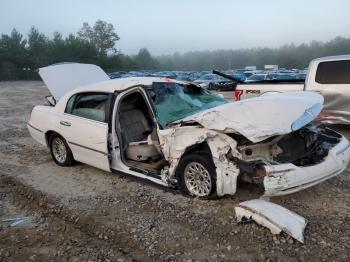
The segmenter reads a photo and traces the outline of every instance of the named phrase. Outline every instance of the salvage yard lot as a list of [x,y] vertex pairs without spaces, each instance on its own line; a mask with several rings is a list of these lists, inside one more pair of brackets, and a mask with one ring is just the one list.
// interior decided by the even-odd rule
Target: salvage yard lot
[[[134,260],[152,260],[179,261],[187,259],[216,261],[229,260],[239,261],[254,260],[312,261],[347,260],[350,256],[350,184],[349,169],[339,176],[307,190],[289,196],[272,198],[272,201],[298,213],[309,221],[305,231],[305,244],[300,244],[286,235],[274,236],[267,229],[254,224],[239,224],[235,221],[234,208],[241,201],[258,198],[261,194],[257,188],[245,185],[240,188],[235,196],[223,198],[215,201],[193,199],[145,182],[109,173],[81,164],[67,168],[56,166],[52,160],[48,149],[41,146],[32,139],[27,131],[26,123],[33,105],[45,103],[44,96],[50,94],[43,83],[39,82],[0,82],[0,220],[16,217],[27,217],[23,224],[10,228],[2,221],[0,228],[0,260],[24,261],[28,259],[44,261],[50,260],[106,260],[115,261],[119,258],[125,261]],[[349,130],[340,130],[349,137]]]

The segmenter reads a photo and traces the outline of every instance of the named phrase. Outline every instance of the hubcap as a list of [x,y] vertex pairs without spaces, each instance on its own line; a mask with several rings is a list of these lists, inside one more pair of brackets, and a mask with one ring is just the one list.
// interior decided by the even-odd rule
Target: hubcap
[[210,193],[212,188],[211,178],[209,173],[207,169],[201,164],[197,162],[190,162],[186,167],[184,171],[184,179],[186,186],[188,190],[192,195],[204,197],[202,196],[209,196]]
[[64,163],[66,160],[67,154],[66,147],[62,140],[61,139],[56,137],[56,138],[53,139],[52,144],[52,148],[53,154],[56,160],[60,163]]

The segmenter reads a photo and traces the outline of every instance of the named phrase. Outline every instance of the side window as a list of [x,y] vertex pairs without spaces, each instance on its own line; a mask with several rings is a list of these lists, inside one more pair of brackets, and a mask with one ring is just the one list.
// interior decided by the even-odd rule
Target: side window
[[323,62],[319,63],[316,74],[316,82],[322,84],[350,84],[350,60],[342,60],[340,61],[335,61]]
[[101,122],[106,122],[106,118],[108,107],[108,100],[109,96],[108,94],[94,93],[88,93],[84,94],[78,94],[70,98],[67,103],[66,109],[66,113]]
[[71,114],[73,107],[76,95],[74,95],[70,97],[68,101],[66,106],[65,113],[67,113]]

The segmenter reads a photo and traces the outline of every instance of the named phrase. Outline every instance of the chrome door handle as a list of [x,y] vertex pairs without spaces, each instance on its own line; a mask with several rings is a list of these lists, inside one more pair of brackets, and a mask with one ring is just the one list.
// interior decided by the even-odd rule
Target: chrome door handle
[[64,126],[71,126],[71,123],[66,121],[60,121],[60,124]]

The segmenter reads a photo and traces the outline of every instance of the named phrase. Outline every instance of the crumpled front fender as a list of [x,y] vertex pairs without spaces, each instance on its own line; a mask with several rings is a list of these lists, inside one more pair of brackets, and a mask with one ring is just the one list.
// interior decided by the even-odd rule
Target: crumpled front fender
[[170,164],[169,169],[161,175],[164,182],[170,183],[175,180],[175,172],[181,158],[189,147],[206,142],[210,148],[212,159],[216,167],[216,173],[217,179],[216,183],[217,189],[217,195],[221,196],[229,194],[235,194],[237,186],[237,178],[239,174],[239,170],[235,165],[235,164],[227,159],[227,155],[230,150],[236,153],[236,142],[227,135],[216,131],[209,130],[199,126],[186,126],[182,127],[178,126],[170,129],[158,130],[160,144],[164,157]]

